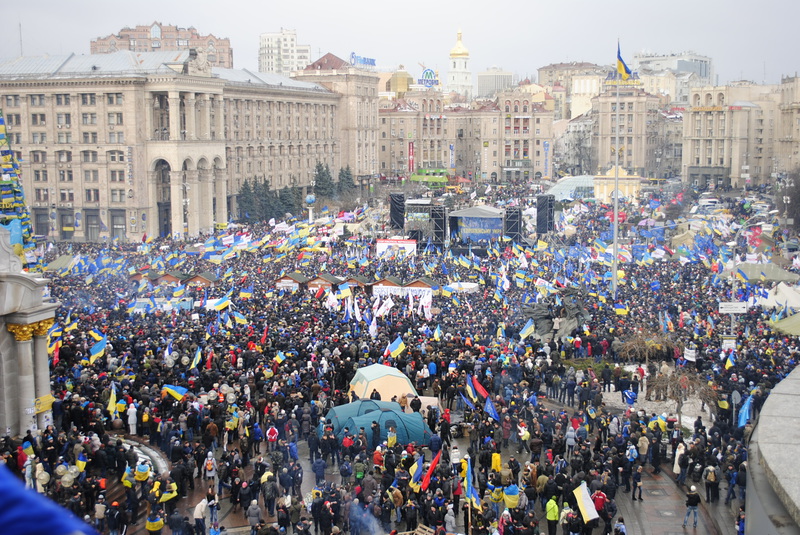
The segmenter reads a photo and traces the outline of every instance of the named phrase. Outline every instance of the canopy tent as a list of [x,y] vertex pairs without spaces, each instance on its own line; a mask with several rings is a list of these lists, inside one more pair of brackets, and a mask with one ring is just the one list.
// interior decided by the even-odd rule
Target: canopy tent
[[776,330],[783,333],[796,336],[800,335],[800,314],[795,314],[775,322],[769,322],[772,327]]
[[676,249],[682,246],[685,246],[689,248],[693,248],[696,232],[692,230],[688,230],[680,234],[676,235],[671,238],[671,244],[673,249]]
[[416,390],[408,377],[395,367],[378,364],[372,365],[358,369],[350,384],[349,392],[354,392],[360,398],[369,398],[374,388],[378,391],[382,398],[389,399],[397,395],[397,399],[409,393],[417,394]]
[[786,282],[796,282],[800,279],[800,275],[791,273],[772,263],[760,264],[744,263],[734,265],[732,269],[724,271],[721,276],[726,277],[736,276],[739,270],[741,270],[748,282],[753,281]]
[[478,205],[468,208],[455,211],[449,213],[449,217],[489,218],[502,218],[505,212],[504,210],[485,205]]
[[357,435],[363,427],[368,441],[372,443],[372,423],[377,422],[380,427],[380,443],[387,440],[389,427],[394,427],[396,431],[398,444],[407,444],[413,442],[419,445],[428,445],[432,432],[419,412],[405,413],[399,410],[387,409],[381,409],[377,411],[372,411],[362,415],[348,418],[337,433],[337,438],[341,441],[344,435],[344,428],[348,428],[349,432]]
[[350,418],[363,415],[376,410],[389,409],[401,410],[399,403],[388,401],[382,401],[367,399],[361,399],[356,401],[333,407],[326,415],[326,420],[330,421],[333,427],[334,433],[338,433],[345,421]]
[[768,291],[767,297],[759,297],[756,299],[757,303],[766,309],[777,307],[788,307],[800,309],[800,290],[797,289],[781,281],[775,288]]

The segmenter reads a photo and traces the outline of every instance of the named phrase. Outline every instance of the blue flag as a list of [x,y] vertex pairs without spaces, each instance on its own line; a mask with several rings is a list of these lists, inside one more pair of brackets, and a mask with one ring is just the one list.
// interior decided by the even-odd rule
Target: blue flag
[[500,418],[493,403],[492,404],[491,398],[487,397],[486,402],[484,407],[484,411],[498,422],[500,421]]

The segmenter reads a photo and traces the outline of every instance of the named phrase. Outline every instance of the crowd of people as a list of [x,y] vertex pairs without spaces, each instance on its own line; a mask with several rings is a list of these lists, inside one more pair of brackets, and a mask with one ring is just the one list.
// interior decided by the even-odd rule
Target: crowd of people
[[[798,339],[771,331],[768,321],[775,312],[755,306],[736,319],[736,349],[722,350],[718,300],[745,300],[765,284],[737,285],[718,276],[718,263],[689,255],[690,261],[640,259],[625,264],[617,297],[611,296],[605,247],[597,240],[610,230],[603,206],[585,206],[570,215],[577,232],[564,242],[523,246],[497,239],[459,255],[429,247],[416,258],[393,252],[377,255],[372,239],[359,235],[321,247],[306,242],[315,229],[298,226],[283,236],[260,224],[208,243],[218,255],[198,254],[183,244],[160,240],[138,244],[58,244],[48,255],[70,254],[77,260],[52,276],[50,295],[62,303],[52,337],[53,426],[24,437],[24,448],[5,439],[4,463],[30,485],[111,535],[141,521],[152,534],[167,526],[174,532],[204,534],[220,530],[217,512],[224,500],[243,511],[255,534],[310,533],[359,535],[429,526],[438,531],[526,535],[564,533],[627,532],[616,505],[619,491],[642,500],[642,471],[671,464],[679,484],[704,488],[706,501],[720,500],[720,484],[727,480],[725,500],[744,502],[748,424],[740,427],[723,400],[734,391],[752,396],[755,415],[770,389],[795,367]],[[420,390],[441,398],[441,411],[425,411],[434,437],[428,445],[368,441],[356,434],[340,439],[325,431],[328,409],[352,401],[347,389],[356,369],[377,362],[402,370]],[[407,282],[427,276],[443,287],[454,281],[477,282],[479,292],[432,297],[432,308],[413,297],[397,298],[393,306],[353,285],[350,296],[276,289],[274,280],[291,271],[375,280],[392,276]],[[713,387],[712,420],[686,435],[675,418],[636,410],[636,394],[668,401],[655,378],[690,373]],[[531,302],[547,303],[556,319],[567,313],[558,296],[561,287],[581,287],[588,320],[563,337],[545,342],[522,333],[527,321],[520,310]],[[148,273],[165,272],[216,273],[214,286],[151,284]],[[118,434],[145,439],[171,462],[164,474],[140,459]],[[661,348],[633,372],[625,342],[639,336],[658,338]],[[301,492],[305,475],[300,455],[307,450],[316,488],[310,499]],[[120,481],[126,488],[124,501],[106,503],[103,489]],[[648,256],[666,247],[655,235],[641,238]],[[589,521],[578,491],[585,487],[598,518]],[[186,504],[183,497],[198,486],[208,491],[199,504]],[[451,439],[455,429],[470,440],[463,453]],[[399,336],[406,348],[395,355],[388,348]],[[198,306],[182,308],[177,300],[193,299]],[[693,349],[694,360],[686,360],[683,348]],[[179,512],[191,505],[192,518]],[[74,477],[63,485],[65,469]],[[437,467],[428,469],[439,451]]]

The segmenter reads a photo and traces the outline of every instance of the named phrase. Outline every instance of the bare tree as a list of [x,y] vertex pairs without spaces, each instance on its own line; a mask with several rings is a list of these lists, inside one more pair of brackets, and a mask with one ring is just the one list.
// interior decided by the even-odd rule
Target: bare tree
[[680,368],[669,374],[659,373],[654,377],[649,377],[647,384],[648,400],[652,394],[656,401],[675,402],[675,411],[678,417],[678,425],[681,425],[682,413],[682,407],[689,398],[696,397],[706,406],[712,415],[716,414],[718,397],[717,391],[693,369]]

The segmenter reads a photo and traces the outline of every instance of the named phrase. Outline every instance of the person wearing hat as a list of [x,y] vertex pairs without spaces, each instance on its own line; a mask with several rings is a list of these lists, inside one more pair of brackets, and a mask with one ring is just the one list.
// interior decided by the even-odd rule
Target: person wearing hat
[[685,528],[689,519],[690,514],[694,513],[694,520],[693,527],[697,528],[698,516],[698,507],[701,501],[701,497],[697,492],[696,486],[692,485],[686,499],[685,505],[686,503],[687,509],[683,523],[683,527]]
[[545,507],[547,523],[548,523],[548,535],[556,535],[558,522],[560,514],[556,496],[554,494],[547,502]]

